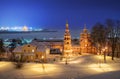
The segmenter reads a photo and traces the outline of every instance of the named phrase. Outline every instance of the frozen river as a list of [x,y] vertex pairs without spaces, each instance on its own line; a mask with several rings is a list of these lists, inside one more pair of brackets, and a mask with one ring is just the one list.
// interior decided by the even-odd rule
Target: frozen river
[[[38,32],[24,33],[2,33],[0,34],[0,38],[5,39],[19,38],[31,39],[35,38],[40,39],[63,39],[64,35],[64,30],[57,30],[57,32]],[[80,34],[80,30],[72,30],[70,31],[72,38],[79,38]]]

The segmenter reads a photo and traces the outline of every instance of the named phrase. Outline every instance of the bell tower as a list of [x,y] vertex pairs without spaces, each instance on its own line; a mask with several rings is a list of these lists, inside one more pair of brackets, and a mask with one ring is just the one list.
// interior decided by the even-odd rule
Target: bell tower
[[66,27],[64,35],[64,42],[63,55],[64,57],[69,56],[72,54],[71,41],[71,37],[69,29],[68,21],[66,21]]
[[83,31],[80,35],[80,49],[81,53],[91,53],[92,51],[92,47],[91,43],[90,34],[87,29],[86,26],[86,25],[85,23]]

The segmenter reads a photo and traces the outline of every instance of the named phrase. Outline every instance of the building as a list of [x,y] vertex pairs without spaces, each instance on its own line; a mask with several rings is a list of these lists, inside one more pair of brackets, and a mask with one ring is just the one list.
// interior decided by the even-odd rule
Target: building
[[13,52],[14,52],[15,56],[16,61],[17,60],[21,60],[22,58],[22,61],[26,62],[30,62],[30,61],[34,62],[37,61],[42,62],[43,60],[46,61],[45,59],[46,57],[45,52],[45,48],[42,46],[36,46],[31,44],[27,44],[25,45],[16,47]]
[[55,42],[51,41],[34,41],[36,40],[32,41],[31,43],[21,46],[17,46],[14,50],[15,51],[13,51],[15,55],[15,59],[20,60],[21,59],[26,62],[50,62],[60,59],[62,54],[62,48],[63,50],[62,45],[63,47],[62,41],[53,41]]

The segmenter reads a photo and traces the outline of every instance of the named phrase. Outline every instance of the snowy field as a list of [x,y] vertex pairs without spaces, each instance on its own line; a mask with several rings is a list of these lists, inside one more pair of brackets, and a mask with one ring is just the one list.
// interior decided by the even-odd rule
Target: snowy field
[[113,62],[110,57],[107,57],[107,63],[104,63],[103,58],[103,56],[91,55],[84,55],[74,58],[72,58],[68,60],[68,64],[66,65],[64,61],[60,62],[56,62],[47,64],[35,63],[25,63],[22,69],[16,69],[12,62],[0,62],[0,79],[120,79],[120,59],[115,58],[115,59]]

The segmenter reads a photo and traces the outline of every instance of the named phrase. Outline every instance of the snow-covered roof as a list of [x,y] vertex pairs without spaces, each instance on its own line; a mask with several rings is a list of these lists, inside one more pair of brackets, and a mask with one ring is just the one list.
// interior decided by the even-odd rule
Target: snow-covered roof
[[18,46],[12,51],[15,52],[22,52],[22,46]]
[[38,42],[34,41],[29,44],[37,47],[37,50],[35,51],[40,52],[45,52],[46,46],[48,46],[50,44],[46,42]]
[[62,45],[64,43],[62,42],[41,42],[33,41],[29,44],[34,45],[39,47],[40,46],[47,46],[47,47],[51,45]]
[[[49,47],[51,44],[56,45],[62,45],[64,43],[60,42],[42,42],[32,41],[29,45],[35,46],[37,49],[36,51],[39,52],[45,52],[46,48],[51,48]],[[17,46],[14,50],[13,52],[22,52],[22,47],[24,46]]]
[[35,51],[40,52],[45,52],[46,48],[43,46],[37,46],[37,50]]

